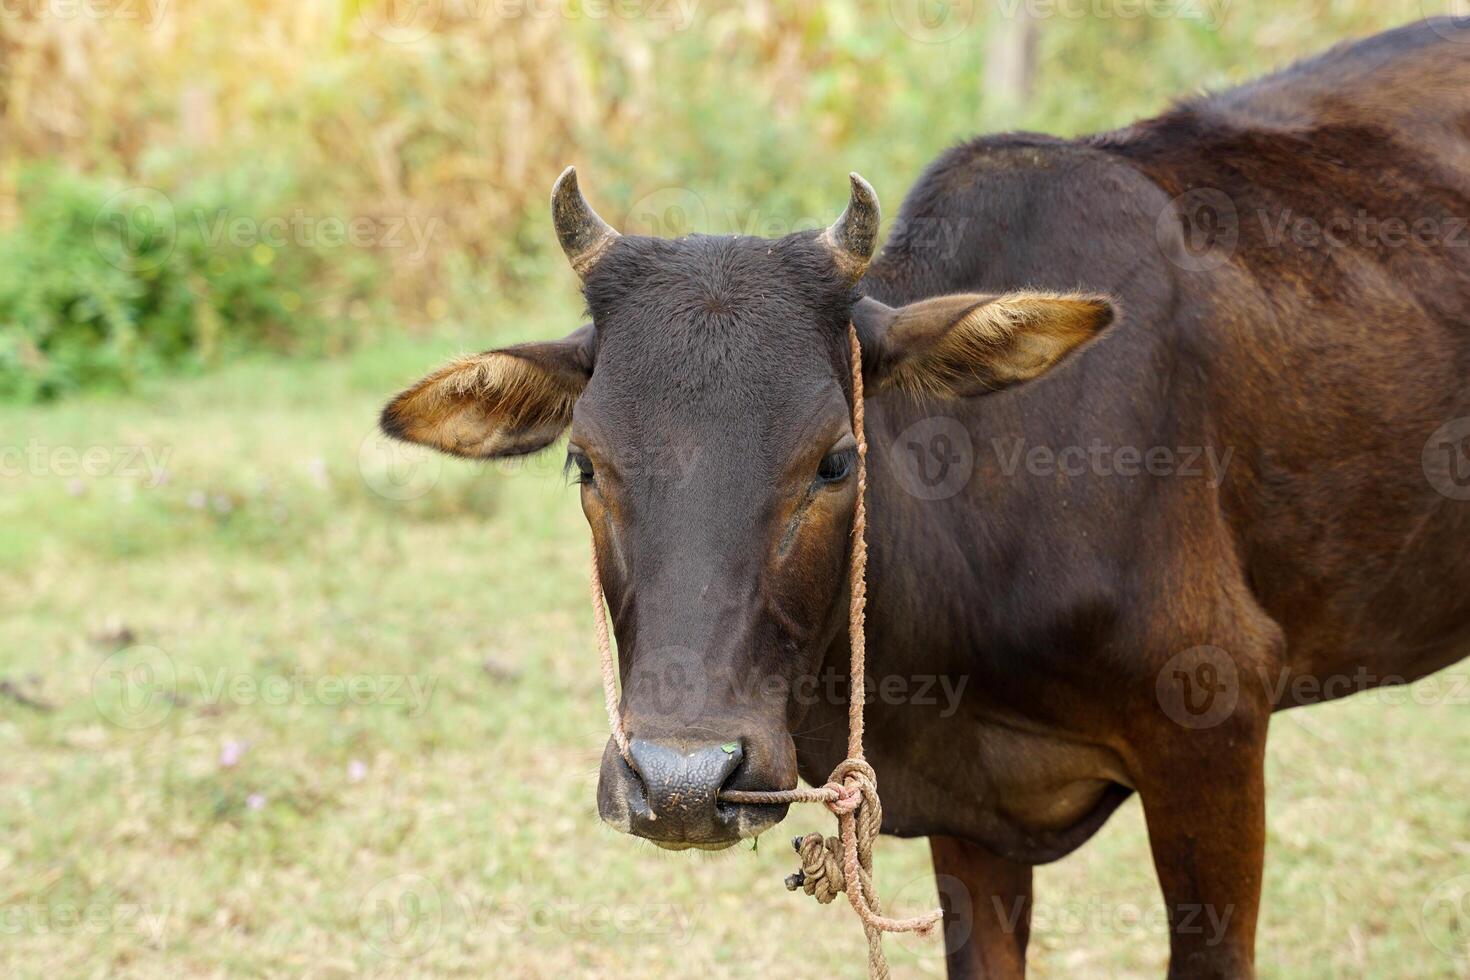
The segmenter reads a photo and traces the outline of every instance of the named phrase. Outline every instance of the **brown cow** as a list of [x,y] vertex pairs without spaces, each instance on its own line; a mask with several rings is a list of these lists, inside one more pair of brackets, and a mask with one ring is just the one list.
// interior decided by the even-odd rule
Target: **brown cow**
[[618,236],[590,211],[569,173],[553,193],[556,229],[582,281],[593,322],[563,340],[490,352],[447,366],[398,397],[382,415],[387,433],[476,458],[542,450],[565,430],[614,619],[633,768],[608,745],[598,797],[604,820],[670,847],[721,847],[770,827],[785,808],[718,802],[719,789],[774,789],[823,780],[844,753],[846,573],[855,494],[846,337],[850,319],[862,338],[871,459],[868,754],[881,778],[886,833],[929,837],[951,915],[947,936],[951,976],[1023,974],[1033,867],[1080,847],[1132,791],[1140,794],[1171,925],[1171,977],[1251,977],[1265,833],[1264,747],[1272,711],[1421,677],[1466,655],[1470,631],[1470,238],[1470,29],[1439,19],[1378,36],[1116,132],[1069,141],[1024,133],[983,138],[942,155],[908,196],[882,255],[865,269],[876,236],[876,200],[858,178],[848,210],[830,230],[777,239],[693,236],[674,241]]

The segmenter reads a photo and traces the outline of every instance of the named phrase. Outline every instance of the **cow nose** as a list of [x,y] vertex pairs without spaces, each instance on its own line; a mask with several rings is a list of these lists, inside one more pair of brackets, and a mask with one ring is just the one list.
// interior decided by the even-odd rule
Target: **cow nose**
[[764,790],[790,786],[795,783],[794,749],[787,740],[737,738],[720,743],[676,736],[632,739],[626,760],[612,738],[606,742],[597,793],[598,811],[604,821],[619,830],[676,850],[688,847],[719,849],[756,836],[786,816],[787,804],[738,804],[720,800],[721,789]]
[[760,833],[786,816],[785,804],[735,804],[719,800],[721,788],[760,789],[768,785],[789,785],[795,777],[773,776],[760,761],[770,753],[749,753],[749,743],[742,738],[715,744],[679,739],[633,739],[626,761],[611,738],[605,748],[598,788],[598,811],[603,820],[619,830],[676,850],[688,847],[719,849]]
[[734,775],[744,760],[744,750],[740,739],[723,743],[687,746],[634,739],[629,744],[629,754],[634,772],[643,785],[645,799],[654,821],[667,821],[681,827],[708,822],[715,816],[718,793]]

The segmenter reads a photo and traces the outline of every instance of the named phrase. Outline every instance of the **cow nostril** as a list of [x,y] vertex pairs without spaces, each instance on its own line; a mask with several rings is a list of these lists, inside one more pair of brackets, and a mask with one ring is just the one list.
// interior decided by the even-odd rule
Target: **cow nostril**
[[719,792],[732,787],[730,785],[741,771],[744,760],[743,741],[737,740],[720,745],[719,749],[726,757],[725,764],[722,768],[722,777],[716,789],[717,800]]

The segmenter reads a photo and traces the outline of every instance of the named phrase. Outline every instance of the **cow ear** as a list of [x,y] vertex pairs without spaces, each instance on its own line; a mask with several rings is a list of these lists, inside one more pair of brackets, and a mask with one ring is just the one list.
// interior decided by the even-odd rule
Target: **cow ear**
[[383,410],[379,424],[389,437],[429,446],[454,455],[485,459],[509,457],[535,452],[555,441],[571,422],[573,406],[591,376],[594,354],[594,329],[590,323],[559,341],[525,344],[460,358],[432,373],[394,398]]
[[853,317],[864,352],[865,379],[875,391],[888,387],[943,397],[962,397],[994,391],[1038,377],[1069,353],[1104,330],[1116,318],[1116,305],[1104,296],[1018,292],[999,295],[959,294],[936,297],[893,309],[866,296],[854,306]]

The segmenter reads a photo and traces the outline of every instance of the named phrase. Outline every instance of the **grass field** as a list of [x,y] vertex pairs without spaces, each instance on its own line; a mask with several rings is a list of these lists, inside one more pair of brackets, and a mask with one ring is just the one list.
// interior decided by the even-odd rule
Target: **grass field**
[[[242,363],[211,377],[148,390],[130,400],[78,400],[52,408],[0,411],[7,452],[0,482],[0,747],[0,974],[8,977],[349,976],[861,976],[863,937],[844,903],[824,909],[780,886],[792,866],[787,835],[828,826],[825,813],[801,811],[752,850],[673,856],[604,828],[594,814],[595,769],[606,737],[584,590],[586,528],[555,458],[507,469],[382,457],[372,427],[382,397],[470,339],[450,337],[367,349],[337,363]],[[1264,977],[1455,977],[1467,974],[1470,915],[1470,689],[1461,666],[1400,703],[1370,696],[1277,718],[1270,760],[1270,844],[1259,958]],[[1159,977],[1167,951],[1139,807],[1132,802],[1081,853],[1040,871],[1032,960],[1037,977]],[[933,903],[923,842],[884,841],[879,852],[881,890],[900,909]],[[921,941],[889,941],[898,975],[943,975],[938,949]],[[497,337],[559,334],[575,314],[561,308],[519,318]]]

